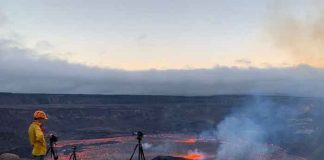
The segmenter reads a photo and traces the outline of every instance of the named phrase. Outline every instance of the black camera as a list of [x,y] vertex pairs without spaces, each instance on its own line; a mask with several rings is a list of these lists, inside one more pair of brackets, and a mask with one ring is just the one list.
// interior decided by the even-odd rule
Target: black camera
[[144,133],[140,131],[136,131],[138,132],[132,132],[132,135],[137,136],[138,141],[139,140],[143,140],[142,139],[144,135]]
[[50,137],[49,141],[50,139],[50,143],[56,143],[58,141],[58,137],[52,134],[51,133]]
[[137,149],[138,149],[138,160],[145,160],[145,158],[143,148],[141,141],[144,135],[144,133],[140,131],[136,131],[138,132],[132,132],[133,137],[134,136],[137,136],[138,144],[136,144],[135,148],[129,160],[132,160],[133,157]]

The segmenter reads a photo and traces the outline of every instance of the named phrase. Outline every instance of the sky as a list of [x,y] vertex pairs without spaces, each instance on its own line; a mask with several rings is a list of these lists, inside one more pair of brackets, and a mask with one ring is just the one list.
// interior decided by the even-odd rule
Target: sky
[[306,96],[311,92],[311,96],[324,96],[320,89],[324,89],[320,82],[324,79],[323,73],[324,63],[324,2],[320,0],[251,0],[247,1],[235,0],[99,0],[54,0],[0,0],[0,80],[1,91],[9,92],[60,93],[139,94],[205,95],[218,94],[277,94]]
[[166,69],[211,68],[218,65],[231,66],[253,66],[257,67],[280,66],[291,66],[301,64],[308,64],[322,67],[322,64],[311,61],[303,61],[297,60],[288,52],[292,50],[277,45],[271,32],[271,23],[282,24],[279,18],[290,15],[290,19],[300,20],[304,25],[309,17],[316,19],[323,15],[323,8],[316,8],[320,2],[319,0],[287,0],[283,2],[276,0],[251,0],[247,1],[233,0],[204,0],[200,1],[192,0],[93,0],[89,1],[83,0],[15,0],[0,0],[0,11],[6,18],[6,22],[3,26],[2,35],[14,35],[24,47],[35,50],[40,54],[45,54],[53,58],[59,58],[74,63],[79,63],[92,66],[130,70]]

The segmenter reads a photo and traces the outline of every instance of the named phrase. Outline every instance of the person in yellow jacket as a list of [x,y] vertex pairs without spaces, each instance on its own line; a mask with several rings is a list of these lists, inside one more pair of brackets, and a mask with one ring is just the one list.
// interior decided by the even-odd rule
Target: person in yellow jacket
[[43,121],[48,119],[48,118],[44,111],[38,110],[34,112],[34,120],[30,125],[28,131],[30,144],[33,146],[32,154],[35,160],[44,160],[47,152],[46,140],[45,139],[45,134],[42,128],[42,123]]

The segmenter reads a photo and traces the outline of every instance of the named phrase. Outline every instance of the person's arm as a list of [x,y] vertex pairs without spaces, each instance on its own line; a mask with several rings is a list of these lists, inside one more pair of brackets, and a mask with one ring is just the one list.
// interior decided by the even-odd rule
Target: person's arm
[[35,129],[35,133],[36,137],[35,135],[35,140],[38,142],[43,142],[44,140],[44,135],[40,127],[36,127]]

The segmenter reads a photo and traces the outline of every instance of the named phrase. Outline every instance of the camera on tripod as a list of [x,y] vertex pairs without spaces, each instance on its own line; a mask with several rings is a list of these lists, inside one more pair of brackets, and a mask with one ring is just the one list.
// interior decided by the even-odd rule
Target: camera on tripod
[[51,134],[49,139],[50,141],[50,143],[56,143],[58,141],[58,137],[53,134]]
[[76,151],[77,147],[76,146],[72,146],[72,152],[69,158],[69,160],[77,160]]
[[142,144],[141,142],[144,135],[144,133],[140,131],[136,131],[138,132],[132,132],[132,133],[133,136],[137,136],[138,144],[137,143],[132,154],[129,160],[132,160],[135,153],[138,148],[138,160],[145,160],[145,157]]
[[134,135],[135,137],[136,135],[138,140],[142,140],[142,139],[144,135],[144,133],[140,131],[136,131],[138,132],[132,132],[133,137]]
[[46,156],[49,152],[51,156],[51,158],[55,159],[53,160],[58,160],[59,157],[58,156],[56,152],[55,146],[57,141],[58,141],[58,136],[57,138],[54,134],[50,134],[49,137],[50,144],[46,154]]

